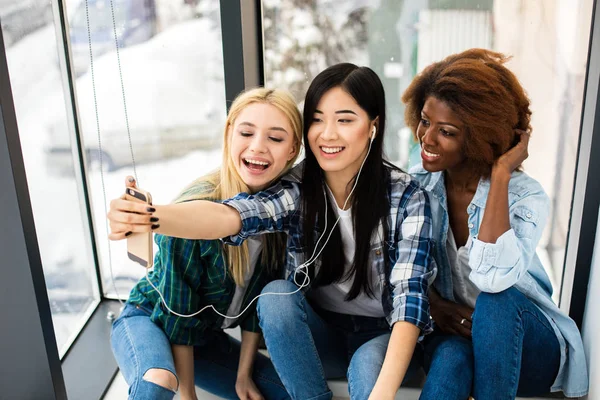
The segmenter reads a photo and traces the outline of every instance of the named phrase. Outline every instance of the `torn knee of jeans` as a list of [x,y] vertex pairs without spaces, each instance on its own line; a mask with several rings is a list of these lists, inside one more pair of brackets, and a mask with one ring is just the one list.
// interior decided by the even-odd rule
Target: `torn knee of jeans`
[[178,378],[170,370],[156,368],[152,368],[147,370],[143,377],[144,381],[150,382],[165,388],[174,391],[172,392],[177,392],[178,388]]

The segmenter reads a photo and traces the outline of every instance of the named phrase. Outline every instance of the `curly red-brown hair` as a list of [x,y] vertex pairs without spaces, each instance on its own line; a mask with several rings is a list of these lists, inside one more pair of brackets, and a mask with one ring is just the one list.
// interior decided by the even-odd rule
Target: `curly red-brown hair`
[[503,65],[510,59],[503,54],[483,49],[472,49],[452,55],[439,62],[431,64],[415,77],[402,96],[402,101],[406,104],[405,113],[405,120],[415,136],[425,101],[431,96],[447,104],[466,127],[466,134],[464,150],[465,159],[480,176],[489,177],[494,162],[518,141],[515,129],[531,132],[530,120],[531,116],[530,101],[515,75]]

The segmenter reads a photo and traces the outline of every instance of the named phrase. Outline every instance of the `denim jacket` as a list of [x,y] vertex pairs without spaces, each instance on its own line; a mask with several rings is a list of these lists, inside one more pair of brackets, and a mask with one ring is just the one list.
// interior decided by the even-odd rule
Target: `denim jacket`
[[[551,391],[561,391],[569,397],[580,397],[588,392],[588,374],[581,336],[575,322],[562,312],[552,300],[552,285],[536,252],[536,248],[547,220],[550,203],[548,197],[539,183],[523,172],[513,172],[509,184],[509,208],[511,229],[500,236],[494,244],[482,242],[478,238],[479,229],[482,221],[490,188],[489,180],[482,179],[467,210],[469,231],[472,239],[472,244],[469,250],[469,263],[472,270],[469,278],[481,291],[493,293],[505,290],[513,286],[524,294],[541,309],[554,329],[561,348],[561,362],[559,371]],[[411,168],[410,172],[430,195],[430,201],[433,223],[433,235],[435,243],[434,257],[438,268],[438,275],[433,285],[443,298],[454,301],[452,277],[451,268],[446,251],[449,223],[446,191],[442,172],[430,173],[419,164]]]

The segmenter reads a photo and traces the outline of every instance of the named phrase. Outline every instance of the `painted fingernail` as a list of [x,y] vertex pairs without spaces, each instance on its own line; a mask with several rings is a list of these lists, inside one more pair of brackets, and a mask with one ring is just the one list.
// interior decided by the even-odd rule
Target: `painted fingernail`
[[126,233],[125,234],[126,237],[131,235],[133,233],[131,231]]
[[154,212],[157,210],[153,207],[148,207],[147,210],[149,212]]
[[155,217],[151,217],[150,220],[152,222],[158,222],[159,220],[159,218]]
[[129,177],[128,180],[131,184],[133,182],[136,180],[132,177]]
[[161,226],[158,224],[153,224],[151,227],[153,230],[158,228]]

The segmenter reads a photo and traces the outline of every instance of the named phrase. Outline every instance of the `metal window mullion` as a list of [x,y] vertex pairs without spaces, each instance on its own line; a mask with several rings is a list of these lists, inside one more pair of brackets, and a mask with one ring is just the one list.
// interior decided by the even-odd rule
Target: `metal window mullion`
[[580,128],[580,133],[575,180],[572,199],[572,205],[563,276],[563,283],[560,298],[561,309],[569,314],[581,329],[585,307],[592,258],[596,234],[596,227],[600,202],[600,180],[596,174],[600,171],[600,27],[600,15],[598,11],[598,4],[600,0],[595,0],[593,6],[590,37],[582,114]]
[[220,6],[223,52],[223,57],[227,111],[232,102],[239,93],[246,89],[264,85],[262,23],[261,0],[220,0]]
[[[74,71],[71,52],[69,28],[65,0],[57,0],[53,5],[54,22],[60,71],[63,78],[63,89],[69,133],[73,145],[71,147],[74,164],[75,181],[82,183],[77,185],[79,197],[84,204],[81,208],[82,220],[88,222],[83,224],[84,232],[87,238],[86,242],[88,254],[92,255],[96,280],[94,287],[98,288],[101,300],[105,298],[101,271],[100,254],[98,248],[97,241],[101,239],[96,237],[94,226],[93,211],[90,197],[91,189],[90,183],[87,178],[87,155],[80,122]],[[102,240],[107,240],[103,235]]]

